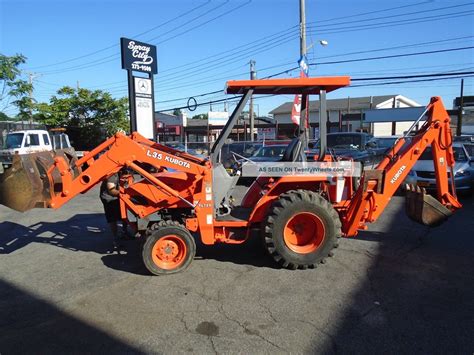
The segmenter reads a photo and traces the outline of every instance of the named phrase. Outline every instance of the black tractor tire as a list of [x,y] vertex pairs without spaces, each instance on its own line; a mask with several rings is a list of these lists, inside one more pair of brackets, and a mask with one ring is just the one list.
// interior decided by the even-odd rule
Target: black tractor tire
[[280,266],[290,269],[301,269],[314,268],[321,263],[325,263],[327,257],[333,255],[332,249],[338,247],[338,239],[341,235],[341,222],[338,214],[331,204],[319,194],[309,190],[292,190],[280,195],[270,208],[269,213],[263,225],[263,242],[267,251]]
[[186,270],[193,260],[196,252],[196,246],[194,238],[185,227],[174,221],[161,221],[157,228],[153,228],[143,244],[142,257],[145,266],[153,275],[164,275],[177,273]]

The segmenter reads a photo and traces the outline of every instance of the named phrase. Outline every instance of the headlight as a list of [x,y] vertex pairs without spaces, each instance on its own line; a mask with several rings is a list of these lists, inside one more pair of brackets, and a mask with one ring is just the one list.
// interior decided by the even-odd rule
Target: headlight
[[470,172],[468,171],[462,170],[460,170],[455,173],[455,177],[459,177],[468,176],[470,175]]

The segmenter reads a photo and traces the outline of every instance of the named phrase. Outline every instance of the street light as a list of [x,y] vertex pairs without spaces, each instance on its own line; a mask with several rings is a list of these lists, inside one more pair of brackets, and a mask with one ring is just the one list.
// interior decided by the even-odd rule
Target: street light
[[[326,40],[320,40],[318,41],[321,46],[324,47],[328,46],[329,42]],[[314,42],[312,43],[308,46],[307,50],[311,49],[315,44]]]

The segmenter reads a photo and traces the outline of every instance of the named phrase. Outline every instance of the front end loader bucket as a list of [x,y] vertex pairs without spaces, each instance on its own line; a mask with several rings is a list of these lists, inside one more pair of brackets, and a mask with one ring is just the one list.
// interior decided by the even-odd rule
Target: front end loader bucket
[[452,211],[446,207],[431,195],[427,194],[425,189],[418,186],[406,185],[406,212],[410,219],[427,226],[437,226],[443,223],[452,213]]
[[[49,207],[52,192],[58,192],[62,190],[60,173],[55,169],[51,175],[51,181],[48,176],[47,172],[54,163],[55,156],[61,156],[74,167],[73,163],[77,160],[76,157],[59,150],[55,152],[41,152],[23,155],[14,155],[11,167],[5,169],[4,173],[0,175],[0,204],[4,205],[17,211],[24,212],[33,208],[45,208]],[[78,169],[74,169],[75,177],[79,173]]]

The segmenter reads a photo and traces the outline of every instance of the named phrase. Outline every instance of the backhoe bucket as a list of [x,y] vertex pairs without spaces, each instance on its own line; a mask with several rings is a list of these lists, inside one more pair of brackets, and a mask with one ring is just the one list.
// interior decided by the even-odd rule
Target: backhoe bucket
[[[61,150],[54,152],[41,152],[23,155],[14,155],[11,167],[5,169],[4,173],[0,175],[0,204],[4,205],[17,211],[24,212],[33,208],[48,208],[51,200],[51,191],[61,191],[61,178],[58,171],[54,170],[50,180],[47,174],[48,169],[54,164],[54,158],[61,155],[72,167],[77,158]],[[76,168],[75,177],[78,170]]]
[[406,212],[410,219],[427,226],[437,226],[443,223],[452,213],[452,211],[446,207],[431,195],[427,194],[425,189],[418,186],[406,185]]

